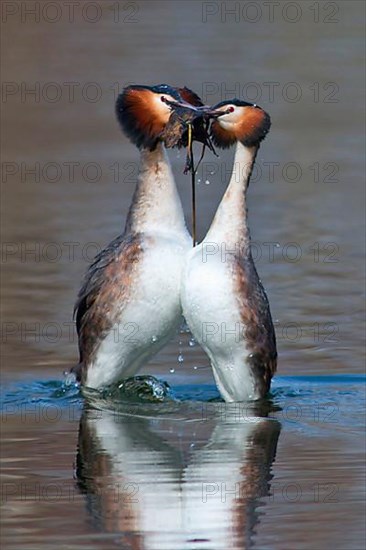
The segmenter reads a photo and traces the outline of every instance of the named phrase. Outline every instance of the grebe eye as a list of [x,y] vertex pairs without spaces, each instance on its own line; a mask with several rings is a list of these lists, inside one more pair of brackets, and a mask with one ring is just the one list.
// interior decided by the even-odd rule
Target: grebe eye
[[234,112],[235,108],[232,106],[231,105],[228,109],[228,110],[230,113]]

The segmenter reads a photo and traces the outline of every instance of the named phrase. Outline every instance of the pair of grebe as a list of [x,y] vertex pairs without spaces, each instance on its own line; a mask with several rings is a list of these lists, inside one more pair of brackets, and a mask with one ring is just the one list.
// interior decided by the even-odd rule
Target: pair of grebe
[[[187,89],[159,86],[128,86],[118,97],[116,105],[117,118],[124,132],[141,151],[140,169],[138,181],[123,233],[110,243],[96,258],[88,270],[75,307],[80,357],[79,364],[74,370],[83,385],[93,388],[101,388],[133,375],[172,338],[181,322],[182,312],[193,335],[209,356],[219,391],[225,401],[239,401],[263,397],[268,392],[277,361],[276,340],[267,297],[256,271],[250,249],[250,237],[247,219],[246,194],[257,151],[270,126],[270,117],[260,107],[238,100],[224,101],[213,107],[204,107],[197,95]],[[193,139],[222,148],[237,144],[233,174],[205,239],[193,249],[165,147],[189,143],[188,130],[193,132]],[[205,248],[213,244],[225,247],[225,262],[220,254],[205,254]],[[207,326],[216,327],[207,334]]]

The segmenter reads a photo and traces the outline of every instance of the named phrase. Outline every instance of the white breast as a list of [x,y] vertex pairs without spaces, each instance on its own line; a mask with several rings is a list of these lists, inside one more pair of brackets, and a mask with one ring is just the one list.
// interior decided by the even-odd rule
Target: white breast
[[118,320],[104,339],[98,349],[94,360],[88,368],[86,386],[97,388],[116,382],[123,378],[135,375],[138,370],[169,341],[176,331],[181,321],[180,289],[182,272],[184,265],[184,260],[190,245],[188,237],[177,241],[159,238],[158,244],[147,249],[139,267],[139,274],[133,281],[133,286],[130,290],[130,301],[126,304],[122,304],[121,313]]
[[246,345],[245,336],[245,327],[242,323],[233,279],[232,264],[228,261],[223,261],[220,253],[207,256],[203,254],[204,241],[200,246],[196,247],[188,256],[183,278],[181,295],[183,314],[193,335],[209,356],[218,388],[223,398],[227,401],[239,401],[256,397],[254,391],[254,383],[250,369],[246,362],[249,352]]

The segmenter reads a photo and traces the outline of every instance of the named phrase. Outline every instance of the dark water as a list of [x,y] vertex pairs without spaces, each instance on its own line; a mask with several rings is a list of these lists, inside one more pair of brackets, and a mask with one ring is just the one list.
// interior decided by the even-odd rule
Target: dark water
[[[260,550],[326,549],[359,550],[365,546],[364,515],[364,430],[365,426],[364,333],[364,83],[364,3],[348,2],[280,2],[273,12],[258,2],[113,2],[79,3],[72,16],[62,1],[58,13],[41,1],[39,19],[25,10],[34,3],[10,2],[2,13],[2,260],[2,548],[78,548],[210,549],[253,548]],[[250,222],[257,268],[267,289],[276,326],[280,366],[270,399],[255,407],[221,404],[204,354],[184,330],[143,370],[171,384],[169,398],[161,403],[113,403],[107,400],[87,407],[75,386],[63,386],[63,373],[77,358],[72,310],[81,277],[95,253],[122,229],[136,180],[138,154],[121,135],[114,118],[114,101],[118,88],[132,82],[188,84],[210,104],[237,95],[258,103],[272,115],[273,128],[260,150],[250,190]],[[217,158],[206,155],[196,192],[199,206],[199,235],[203,237],[227,182],[233,156],[230,152]],[[185,154],[172,153],[171,159],[189,224],[189,181],[182,173]]]

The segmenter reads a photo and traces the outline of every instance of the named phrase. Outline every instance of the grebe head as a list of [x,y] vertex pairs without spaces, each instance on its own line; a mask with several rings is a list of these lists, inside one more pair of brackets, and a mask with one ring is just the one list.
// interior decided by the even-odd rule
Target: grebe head
[[123,131],[136,146],[153,150],[156,146],[161,137],[163,131],[172,113],[169,103],[181,102],[182,98],[176,89],[166,84],[153,86],[133,85],[126,87],[117,98],[116,105],[116,115]]
[[239,141],[244,145],[248,147],[259,146],[260,142],[264,139],[270,128],[271,124],[270,116],[261,108],[255,104],[248,103],[238,99],[229,100],[221,102],[211,108],[211,116],[215,119],[212,123],[211,128],[211,137],[214,144],[221,148],[227,148]]

